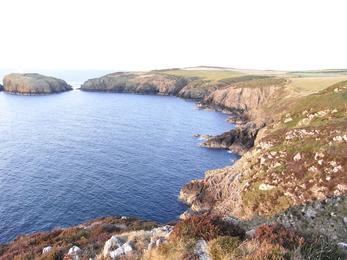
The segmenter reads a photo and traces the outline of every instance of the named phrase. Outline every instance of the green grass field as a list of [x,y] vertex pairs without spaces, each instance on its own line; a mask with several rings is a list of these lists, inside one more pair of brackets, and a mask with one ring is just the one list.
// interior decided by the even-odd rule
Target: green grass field
[[175,70],[168,70],[158,71],[159,73],[176,76],[180,76],[189,78],[193,78],[196,77],[205,80],[207,80],[215,82],[220,80],[239,76],[244,75],[244,74],[230,70],[182,70],[179,69]]

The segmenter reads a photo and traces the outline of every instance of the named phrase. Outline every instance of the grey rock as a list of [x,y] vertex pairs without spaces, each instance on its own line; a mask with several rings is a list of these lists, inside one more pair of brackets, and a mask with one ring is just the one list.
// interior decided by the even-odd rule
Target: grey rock
[[295,206],[278,215],[276,218],[276,222],[303,232],[319,234],[327,236],[331,239],[337,241],[344,241],[347,237],[347,226],[345,220],[347,213],[347,196],[343,196],[339,197],[333,197],[321,201],[317,201],[304,205]]

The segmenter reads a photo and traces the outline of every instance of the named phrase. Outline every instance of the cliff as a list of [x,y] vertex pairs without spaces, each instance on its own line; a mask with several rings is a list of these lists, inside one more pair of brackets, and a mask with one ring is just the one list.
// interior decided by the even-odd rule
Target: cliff
[[313,79],[302,76],[300,72],[271,75],[246,75],[233,71],[214,71],[167,70],[161,71],[110,74],[100,78],[88,80],[82,85],[81,90],[171,95],[197,100],[200,108],[210,108],[229,113],[231,122],[237,122],[236,128],[216,136],[209,137],[201,146],[208,148],[232,150],[244,155],[237,162],[224,168],[206,171],[204,178],[187,183],[180,191],[179,198],[190,207],[177,222],[170,225],[158,225],[152,222],[123,218],[104,218],[75,227],[20,237],[9,244],[0,246],[0,255],[9,258],[16,256],[39,259],[78,259],[164,259],[250,259],[346,259],[346,254],[342,250],[347,250],[347,176],[347,81],[342,81],[341,76],[327,79],[325,75],[323,82],[329,82],[330,86]]
[[122,92],[133,93],[152,94],[173,95],[177,95],[180,90],[187,84],[187,80],[183,78],[173,76],[156,74],[144,73],[130,73],[123,72],[119,73],[115,73],[104,76],[100,78],[92,79],[88,80],[81,86],[81,90],[90,91]]
[[67,91],[73,88],[63,80],[38,74],[34,73],[20,74],[16,73],[12,73],[5,76],[3,80],[4,90],[5,91],[10,93],[21,94],[29,95],[44,94],[57,93]]
[[[244,156],[231,167],[206,172],[204,179],[191,182],[181,189],[180,199],[190,205],[192,210],[199,212],[209,212],[221,215],[231,215],[244,220],[248,220],[259,217],[269,218],[295,205],[301,205],[318,200],[323,200],[330,197],[347,195],[347,134],[346,130],[347,122],[347,81],[336,84],[319,92],[302,97],[281,97],[266,105],[272,113],[274,120],[261,130],[256,137],[254,147],[244,154]],[[230,136],[223,142],[223,138],[218,136],[207,141],[205,145],[228,147]],[[235,137],[238,131],[234,131]]]

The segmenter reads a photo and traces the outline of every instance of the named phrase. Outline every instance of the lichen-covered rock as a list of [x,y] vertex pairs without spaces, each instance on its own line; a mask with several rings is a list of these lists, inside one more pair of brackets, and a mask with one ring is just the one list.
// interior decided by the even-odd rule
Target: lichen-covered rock
[[52,77],[50,77],[35,73],[27,73],[25,74],[13,73],[5,76],[3,80],[4,87],[4,91],[11,93],[28,95],[43,94],[57,93],[67,91],[73,88],[63,80]]

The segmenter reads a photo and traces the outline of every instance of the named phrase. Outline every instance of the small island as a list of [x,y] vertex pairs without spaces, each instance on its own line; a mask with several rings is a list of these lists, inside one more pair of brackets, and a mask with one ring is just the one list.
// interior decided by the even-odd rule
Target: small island
[[36,73],[29,73],[21,74],[17,73],[13,73],[5,76],[3,80],[3,90],[9,93],[17,94],[30,95],[35,95],[57,93],[72,90],[72,87],[63,80],[52,77],[46,76]]

